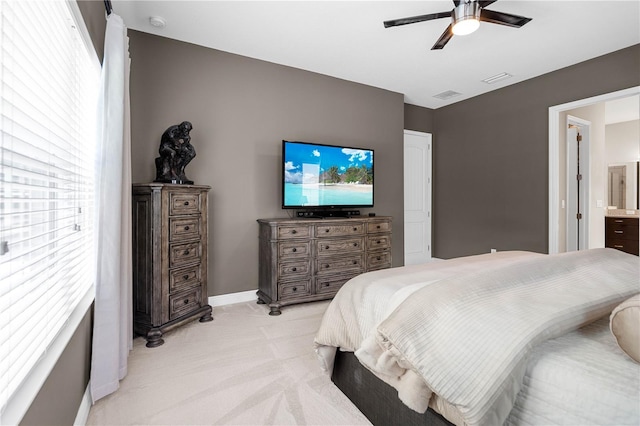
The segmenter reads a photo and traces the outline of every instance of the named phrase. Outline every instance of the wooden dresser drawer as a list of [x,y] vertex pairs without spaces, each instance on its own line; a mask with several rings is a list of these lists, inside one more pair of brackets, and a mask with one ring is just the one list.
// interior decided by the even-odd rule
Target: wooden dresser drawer
[[290,262],[282,263],[278,265],[278,274],[279,278],[284,279],[297,276],[304,276],[310,274],[310,261],[307,259],[302,259],[296,262]]
[[341,275],[338,277],[328,277],[318,278],[316,281],[316,294],[329,294],[333,295],[339,290],[342,285],[352,278],[359,274],[348,274],[346,275]]
[[288,258],[291,257],[302,257],[309,256],[310,252],[310,244],[309,240],[295,241],[278,242],[278,250],[279,256]]
[[367,232],[369,233],[386,232],[390,232],[391,230],[391,222],[389,221],[379,221],[375,222],[371,222],[367,223]]
[[343,236],[358,235],[363,235],[365,231],[364,223],[360,223],[354,222],[355,223],[343,224],[338,224],[318,225],[316,228],[316,235],[318,238],[333,237]]
[[311,235],[311,225],[291,225],[289,226],[279,226],[277,230],[277,236],[279,239],[302,238],[309,238]]
[[364,240],[363,236],[358,238],[330,239],[316,241],[316,253],[320,256],[362,251],[364,244]]
[[635,240],[639,240],[639,223],[637,218],[628,218],[606,217],[606,238],[612,239]]
[[200,241],[194,242],[180,244],[171,244],[169,251],[169,268],[199,261],[202,255],[202,245]]
[[189,217],[185,218],[170,218],[169,233],[169,241],[178,241],[188,239],[196,239],[200,238],[200,224],[201,222],[200,217]]
[[335,257],[316,259],[315,270],[317,275],[323,275],[341,273],[349,271],[354,272],[363,272],[365,269],[363,253],[358,255],[354,255]]
[[198,214],[201,210],[200,195],[197,193],[188,193],[176,191],[169,191],[169,214],[172,215]]
[[169,286],[169,292],[172,294],[185,289],[196,286],[200,286],[202,275],[201,265],[199,264],[185,268],[170,271]]
[[605,239],[605,247],[610,248],[614,248],[631,254],[638,255],[640,254],[640,245],[638,240],[622,239]]
[[278,284],[278,299],[290,299],[308,296],[311,294],[311,283],[310,279],[293,282],[281,283]]
[[367,270],[375,270],[380,269],[387,268],[391,267],[391,254],[388,250],[387,252],[369,253],[367,257]]
[[201,288],[197,287],[189,291],[182,292],[174,295],[169,295],[169,319],[172,320],[180,317],[191,311],[198,309],[202,306],[202,299]]
[[367,250],[377,250],[390,249],[391,245],[390,235],[367,236]]

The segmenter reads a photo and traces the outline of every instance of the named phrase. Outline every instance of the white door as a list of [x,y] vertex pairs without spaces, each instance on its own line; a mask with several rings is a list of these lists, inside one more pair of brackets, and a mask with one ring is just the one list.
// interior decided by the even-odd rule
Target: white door
[[428,262],[431,258],[431,197],[432,155],[431,148],[432,134],[405,130],[404,136],[404,265],[418,264]]
[[567,198],[566,247],[567,251],[583,250],[588,248],[588,230],[589,211],[588,207],[589,187],[589,122],[568,115],[567,124]]

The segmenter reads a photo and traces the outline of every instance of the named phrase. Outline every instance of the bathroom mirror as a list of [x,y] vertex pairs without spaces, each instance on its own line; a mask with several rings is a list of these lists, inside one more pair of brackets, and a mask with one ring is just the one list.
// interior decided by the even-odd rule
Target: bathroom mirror
[[640,209],[640,196],[639,192],[640,186],[640,161],[633,162],[609,164],[608,169],[608,205],[610,209]]

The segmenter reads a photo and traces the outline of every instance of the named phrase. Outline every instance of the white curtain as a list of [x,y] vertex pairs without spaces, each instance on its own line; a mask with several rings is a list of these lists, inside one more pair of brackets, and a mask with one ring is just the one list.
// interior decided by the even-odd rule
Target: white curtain
[[95,206],[96,216],[96,290],[90,387],[93,402],[117,390],[120,381],[127,374],[127,358],[132,346],[132,329],[131,184],[129,85],[129,73],[130,63],[126,30],[121,17],[111,12],[107,20],[100,98],[98,108],[98,142],[96,170]]

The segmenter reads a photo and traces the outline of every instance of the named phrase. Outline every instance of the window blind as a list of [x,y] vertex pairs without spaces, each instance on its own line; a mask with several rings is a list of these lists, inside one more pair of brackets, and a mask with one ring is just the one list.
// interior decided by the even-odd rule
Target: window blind
[[94,53],[89,51],[77,28],[69,6],[65,1],[4,1],[0,2],[0,301],[0,413],[53,341],[82,297],[93,284],[93,186],[95,141],[95,113],[100,71]]

